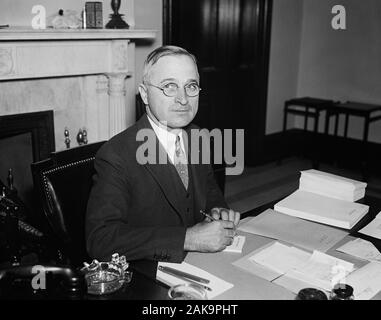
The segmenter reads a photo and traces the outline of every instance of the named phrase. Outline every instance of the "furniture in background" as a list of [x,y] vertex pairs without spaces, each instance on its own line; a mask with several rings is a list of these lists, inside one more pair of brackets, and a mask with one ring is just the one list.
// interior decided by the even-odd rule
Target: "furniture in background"
[[307,131],[308,127],[308,120],[311,116],[314,120],[314,132],[316,133],[318,132],[320,113],[327,110],[333,102],[332,100],[320,99],[318,98],[304,97],[302,98],[296,98],[289,100],[285,101],[284,110],[283,131],[287,131],[287,122],[288,114],[291,114],[304,116],[304,130]]
[[343,135],[346,139],[348,135],[349,116],[356,116],[364,118],[363,136],[362,139],[365,144],[368,140],[369,129],[370,123],[381,119],[381,113],[374,115],[377,111],[381,111],[381,105],[368,104],[348,101],[344,103],[333,103],[327,110],[325,128],[325,133],[328,134],[329,132],[329,128],[330,118],[335,115],[335,120],[334,135],[337,136],[338,134],[339,114],[345,114],[345,126]]
[[64,262],[67,262],[74,266],[80,266],[85,261],[89,261],[89,256],[87,255],[85,239],[85,216],[88,198],[92,187],[92,177],[95,172],[94,167],[94,157],[99,148],[103,145],[104,141],[80,146],[65,150],[51,153],[50,158],[31,164],[33,177],[34,187],[41,202],[44,216],[39,218],[40,226],[51,240],[54,245],[63,253]]
[[[325,111],[329,109],[333,102],[332,100],[321,99],[317,98],[307,97],[303,97],[301,98],[296,98],[285,101],[284,108],[283,133],[285,133],[287,129],[287,122],[289,114],[295,115],[299,115],[304,117],[304,126],[303,130],[308,132],[308,121],[311,117],[314,121],[314,127],[313,131],[314,135],[314,141],[315,143],[316,135],[318,132],[320,115],[322,111]],[[318,169],[318,159],[313,159],[313,167]],[[281,158],[278,163],[281,164]],[[312,146],[316,145],[314,143],[313,142]]]
[[381,120],[381,105],[368,104],[350,101],[344,103],[335,103],[331,104],[326,113],[325,134],[328,135],[330,122],[331,117],[335,117],[334,136],[337,137],[338,135],[339,117],[341,114],[345,115],[345,123],[343,135],[344,140],[348,138],[349,116],[355,116],[360,117],[364,119],[364,123],[362,137],[362,162],[361,162],[364,181],[367,179],[367,166],[368,154],[367,147],[369,131],[369,127],[371,123],[376,121]]

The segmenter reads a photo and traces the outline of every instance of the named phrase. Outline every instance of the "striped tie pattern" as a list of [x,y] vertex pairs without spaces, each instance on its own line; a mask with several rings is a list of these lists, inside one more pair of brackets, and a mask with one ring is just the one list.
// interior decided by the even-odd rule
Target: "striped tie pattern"
[[186,156],[181,147],[179,134],[176,137],[175,147],[174,164],[179,175],[182,181],[185,188],[186,190],[188,187],[189,178],[188,174],[187,161]]

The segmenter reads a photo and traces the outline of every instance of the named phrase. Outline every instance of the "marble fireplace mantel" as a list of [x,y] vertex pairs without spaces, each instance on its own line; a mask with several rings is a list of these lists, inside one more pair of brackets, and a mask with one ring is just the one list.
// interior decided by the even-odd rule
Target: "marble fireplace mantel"
[[109,138],[110,137],[126,128],[125,78],[131,75],[128,62],[128,55],[132,53],[128,48],[130,42],[139,39],[154,39],[157,31],[151,30],[121,30],[109,29],[65,30],[48,29],[39,31],[30,29],[5,29],[0,31],[0,81],[49,78],[72,76],[97,75],[102,74],[108,77]]

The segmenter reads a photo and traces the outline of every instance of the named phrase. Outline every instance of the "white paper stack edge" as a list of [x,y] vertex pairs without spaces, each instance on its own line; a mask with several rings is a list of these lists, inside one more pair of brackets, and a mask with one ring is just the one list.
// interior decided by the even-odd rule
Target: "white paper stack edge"
[[354,202],[364,197],[367,183],[358,181],[332,174],[321,171],[311,169],[309,170],[301,171],[301,175],[299,183],[299,190],[307,191],[334,198],[349,201]]
[[296,217],[346,229],[352,229],[369,210],[369,206],[354,202],[338,199],[299,189],[281,201],[274,205],[274,210],[286,214]]

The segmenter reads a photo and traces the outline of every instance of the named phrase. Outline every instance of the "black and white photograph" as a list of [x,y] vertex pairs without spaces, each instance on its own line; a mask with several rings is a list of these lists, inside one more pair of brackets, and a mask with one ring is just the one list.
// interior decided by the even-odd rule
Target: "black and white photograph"
[[[136,319],[207,317],[241,318],[261,301],[330,300],[381,300],[381,0],[68,0],[0,0],[0,300],[13,301],[117,301],[128,304]],[[327,301],[325,307],[338,304]]]

